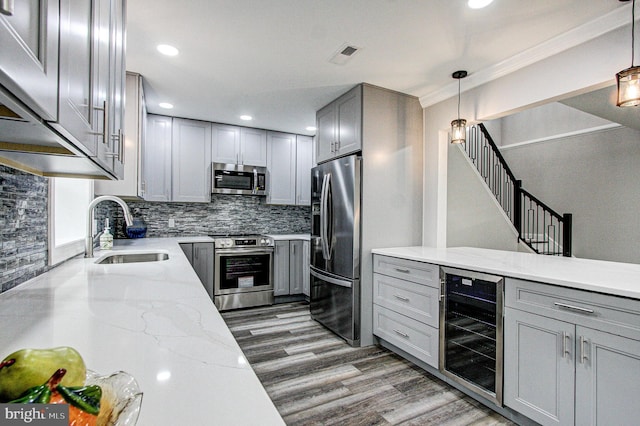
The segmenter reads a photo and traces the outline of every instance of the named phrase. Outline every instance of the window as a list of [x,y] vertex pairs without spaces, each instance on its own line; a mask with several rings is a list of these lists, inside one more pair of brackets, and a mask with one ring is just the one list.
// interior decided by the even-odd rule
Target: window
[[52,266],[79,254],[84,252],[84,241],[86,233],[87,210],[90,203],[93,199],[93,181],[88,179],[66,178],[49,178],[49,236],[48,241],[49,265]]

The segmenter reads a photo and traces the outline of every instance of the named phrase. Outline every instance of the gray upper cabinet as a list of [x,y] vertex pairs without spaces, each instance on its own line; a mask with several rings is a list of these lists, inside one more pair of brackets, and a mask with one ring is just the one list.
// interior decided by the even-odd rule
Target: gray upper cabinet
[[174,118],[172,125],[172,201],[191,202],[210,202],[211,152],[211,126],[210,122]]
[[268,132],[267,138],[268,154],[268,162],[267,167],[268,171],[267,184],[268,191],[267,204],[296,205],[296,135],[276,132]]
[[212,126],[212,157],[214,162],[233,164],[239,164],[266,167],[267,163],[267,135],[266,130],[241,127],[214,123]]
[[362,147],[362,85],[358,85],[334,101],[317,112],[316,120],[317,134],[317,153],[316,158],[319,163],[333,158],[360,151]]
[[34,0],[19,0],[13,2],[13,11],[3,10],[6,14],[0,12],[0,44],[2,51],[0,58],[0,85],[4,86],[41,117],[47,120],[56,120],[58,104],[58,63],[59,1],[49,0],[40,1]]
[[239,164],[266,167],[267,165],[267,131],[260,129],[247,128],[243,127],[240,132],[240,139]]
[[122,110],[124,75],[124,61],[122,49],[124,48],[124,7],[123,0],[96,0],[92,2],[81,0],[62,0],[60,8],[60,75],[59,110],[58,121],[51,124],[103,167],[115,175],[122,172],[122,147],[120,134],[122,127]]
[[143,198],[141,153],[146,117],[144,96],[141,75],[134,73],[126,73],[126,101],[124,125],[124,144],[122,156],[122,160],[126,159],[123,172],[124,180],[95,180],[94,185],[95,195],[114,195],[126,198]]
[[296,135],[296,191],[295,204],[310,206],[311,204],[311,175],[313,151],[313,138],[308,136]]
[[142,156],[143,180],[142,184],[143,192],[143,198],[148,201],[171,201],[171,187],[172,129],[172,121],[171,117],[149,114],[147,117],[143,151]]

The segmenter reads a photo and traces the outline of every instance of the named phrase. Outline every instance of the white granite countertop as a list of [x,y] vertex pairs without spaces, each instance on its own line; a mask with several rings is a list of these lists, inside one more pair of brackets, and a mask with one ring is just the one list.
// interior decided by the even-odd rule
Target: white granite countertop
[[191,238],[154,238],[134,240],[117,240],[114,250],[165,251],[170,256],[167,261],[106,265],[98,265],[93,262],[107,253],[96,250],[94,259],[73,259],[0,295],[0,338],[1,358],[18,349],[74,346],[82,355],[88,368],[103,374],[123,370],[134,376],[144,394],[138,425],[284,425],[283,421],[179,246],[179,242],[213,241],[207,237]]
[[267,236],[271,238],[275,241],[284,240],[305,240],[310,241],[310,234],[267,234]]
[[447,248],[416,247],[402,247],[373,249],[372,253],[412,260],[511,277],[626,297],[640,300],[640,265],[586,259],[539,255],[535,254],[465,247]]

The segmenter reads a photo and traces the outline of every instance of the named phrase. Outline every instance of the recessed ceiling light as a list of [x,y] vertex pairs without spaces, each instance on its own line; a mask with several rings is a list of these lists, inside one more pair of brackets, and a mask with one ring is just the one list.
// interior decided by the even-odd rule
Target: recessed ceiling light
[[315,131],[318,129],[314,126],[307,126],[306,129],[308,131]]
[[172,109],[174,107],[173,104],[165,102],[162,102],[157,105],[160,107],[166,109]]
[[241,114],[240,119],[245,121],[249,121],[253,119],[252,116],[248,115],[242,115]]
[[473,9],[480,9],[485,7],[489,5],[494,0],[468,0],[468,7],[472,8]]
[[161,53],[167,56],[175,56],[179,53],[178,49],[170,45],[165,44],[161,44],[157,46],[157,50]]

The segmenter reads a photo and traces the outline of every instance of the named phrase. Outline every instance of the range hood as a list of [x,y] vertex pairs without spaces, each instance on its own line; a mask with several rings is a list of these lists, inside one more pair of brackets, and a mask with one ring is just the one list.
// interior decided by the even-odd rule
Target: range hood
[[66,140],[51,127],[0,85],[0,163],[29,173],[44,176],[82,177],[96,179],[115,179],[112,175],[101,167],[85,154]]

